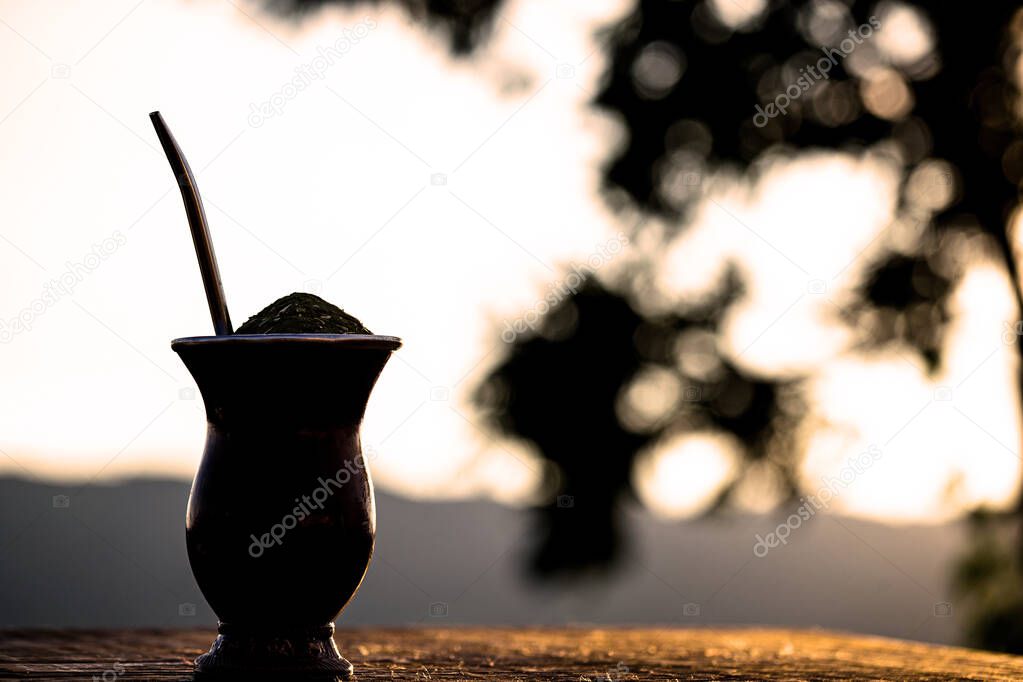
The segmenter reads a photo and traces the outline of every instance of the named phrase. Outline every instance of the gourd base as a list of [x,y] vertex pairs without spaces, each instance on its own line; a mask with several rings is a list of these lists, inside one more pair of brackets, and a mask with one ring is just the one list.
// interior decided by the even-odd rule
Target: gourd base
[[346,682],[355,678],[352,664],[342,657],[333,639],[334,625],[284,631],[257,631],[235,627],[222,622],[218,629],[219,635],[212,645],[209,652],[198,657],[195,662],[196,681],[293,679],[321,682]]

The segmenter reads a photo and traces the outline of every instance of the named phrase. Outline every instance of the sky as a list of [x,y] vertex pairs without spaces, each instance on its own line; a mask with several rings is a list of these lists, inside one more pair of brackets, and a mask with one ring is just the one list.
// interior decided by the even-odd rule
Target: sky
[[[594,33],[626,12],[630,3],[607,0],[585,3],[508,2],[490,38],[471,60],[451,57],[445,37],[413,24],[403,12],[387,6],[321,10],[300,22],[283,21],[242,0],[130,0],[86,8],[70,2],[26,3],[0,0],[0,58],[12,67],[0,75],[0,192],[7,217],[0,232],[0,472],[46,478],[100,480],[140,475],[192,477],[205,436],[201,399],[169,344],[172,338],[213,333],[180,199],[147,115],[160,109],[198,176],[235,325],[279,297],[296,290],[315,293],[353,313],[375,332],[404,338],[370,401],[363,436],[378,487],[415,498],[483,497],[514,505],[532,501],[540,475],[539,458],[527,445],[488,434],[468,398],[474,386],[502,357],[501,329],[531,309],[579,263],[599,262],[601,278],[636,260],[653,260],[661,274],[651,306],[687,300],[711,287],[727,257],[738,263],[753,285],[725,321],[724,348],[744,368],[810,373],[811,411],[806,418],[804,486],[819,490],[865,452],[880,452],[834,495],[835,511],[897,522],[937,522],[978,504],[1008,505],[1018,488],[1020,469],[1012,305],[1004,273],[977,257],[957,291],[947,367],[934,379],[910,352],[862,355],[848,349],[847,331],[822,321],[857,281],[871,253],[906,235],[892,226],[898,178],[880,158],[821,152],[773,161],[755,181],[722,173],[708,178],[692,224],[663,250],[649,234],[668,227],[655,221],[616,251],[636,215],[612,213],[599,194],[601,166],[625,140],[615,119],[589,106],[606,63]],[[736,444],[713,434],[692,434],[649,450],[633,472],[640,499],[654,512],[673,519],[698,513],[736,470]],[[675,388],[652,376],[652,389],[633,393],[644,410],[666,409]],[[750,510],[763,510],[771,491],[750,489],[740,496]]]

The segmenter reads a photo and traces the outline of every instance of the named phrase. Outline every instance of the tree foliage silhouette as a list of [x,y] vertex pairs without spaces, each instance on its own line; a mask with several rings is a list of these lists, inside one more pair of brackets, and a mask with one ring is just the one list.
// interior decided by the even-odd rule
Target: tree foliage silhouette
[[[401,5],[414,17],[426,22],[445,33],[449,39],[452,51],[457,54],[467,55],[486,37],[503,0],[391,0],[391,4]],[[329,4],[362,5],[381,5],[387,0],[266,0],[267,6],[280,13],[292,15],[305,15]]]
[[[1019,94],[1005,67],[1013,65],[1018,48],[1007,39],[1018,29],[1014,3],[992,2],[969,12],[947,5],[919,8],[935,34],[935,49],[910,63],[892,65],[868,43],[860,44],[861,64],[837,60],[827,78],[792,103],[788,113],[757,127],[752,117],[798,77],[801,65],[818,63],[821,47],[836,48],[855,26],[870,25],[876,3],[854,2],[838,6],[827,41],[815,43],[811,24],[827,35],[827,22],[814,13],[835,10],[835,3],[776,2],[738,31],[717,20],[707,3],[645,0],[607,35],[611,72],[595,104],[621,114],[629,141],[605,171],[609,200],[672,218],[681,230],[700,192],[686,191],[687,177],[715,167],[736,166],[755,176],[757,161],[771,154],[790,155],[813,148],[887,154],[903,174],[898,219],[913,222],[921,235],[911,252],[882,251],[843,317],[854,328],[871,319],[859,343],[875,348],[897,343],[916,349],[932,371],[939,369],[948,298],[960,271],[948,265],[959,234],[982,233],[1015,282],[1017,271],[1006,230],[1009,214],[1017,202],[1019,129],[1013,111]],[[549,405],[512,398],[494,408],[497,423],[510,433],[533,441],[561,471],[560,489],[584,498],[596,470],[612,471],[618,485],[599,483],[600,513],[592,516],[551,506],[541,511],[551,531],[537,554],[564,556],[560,564],[540,560],[540,570],[572,569],[607,555],[607,537],[614,537],[615,521],[608,522],[609,499],[630,491],[628,473],[637,452],[672,429],[704,427],[681,410],[674,425],[630,439],[607,410],[613,399],[607,386],[591,394],[591,381],[625,387],[639,366],[618,361],[609,365],[600,350],[611,327],[599,324],[603,311],[586,304],[594,322],[582,322],[568,338],[522,340],[494,375],[514,397],[524,383],[557,382],[570,376],[576,399],[551,412]],[[724,371],[702,386],[696,377],[681,377],[701,392],[697,401],[714,418],[709,425],[738,436],[746,444],[748,464],[766,459],[777,468],[790,496],[798,494],[792,453],[780,453],[778,435],[790,432],[792,409],[778,399],[794,388],[769,377],[741,376],[725,357],[717,358]],[[677,83],[660,91],[643,82],[641,66],[650,53],[682,74]],[[879,72],[911,105],[865,99]],[[708,399],[727,389],[749,399],[725,419]],[[586,550],[592,533],[556,532],[559,523],[568,527],[604,525],[602,551],[592,555]],[[571,442],[582,424],[600,422],[598,443]],[[597,362],[589,375],[567,374],[566,362]],[[688,321],[681,316],[671,321],[654,321],[679,335]],[[730,300],[726,295],[708,318],[720,317]],[[642,358],[642,348],[635,347],[636,359],[672,364],[663,358]],[[550,435],[573,422],[560,443]],[[635,322],[612,333],[635,335]],[[616,293],[602,297],[610,312],[613,303]],[[734,485],[718,501],[726,504]],[[656,87],[658,73],[647,75]],[[600,395],[603,412],[593,405]]]

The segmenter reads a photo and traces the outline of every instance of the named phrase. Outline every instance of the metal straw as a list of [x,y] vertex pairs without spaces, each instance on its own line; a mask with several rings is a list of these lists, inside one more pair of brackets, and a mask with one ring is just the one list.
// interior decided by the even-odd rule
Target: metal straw
[[229,314],[220,274],[202,202],[196,182],[187,160],[167,126],[160,113],[156,111],[149,114],[156,132],[179,186],[191,232],[216,336],[233,334],[233,329]]

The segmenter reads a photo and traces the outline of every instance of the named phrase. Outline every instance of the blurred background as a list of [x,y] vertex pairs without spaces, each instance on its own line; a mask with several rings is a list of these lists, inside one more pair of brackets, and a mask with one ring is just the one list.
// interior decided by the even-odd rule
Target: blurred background
[[235,324],[292,290],[316,293],[359,317],[371,330],[406,340],[373,394],[362,435],[378,490],[378,556],[342,624],[557,623],[765,624],[826,627],[1023,652],[1021,559],[1019,186],[1023,176],[1020,89],[1023,16],[1012,1],[954,4],[845,0],[602,0],[588,3],[517,0],[156,0],[34,4],[0,0],[0,53],[7,64],[0,90],[0,377],[0,626],[188,626],[215,622],[187,571],[183,511],[205,435],[201,396],[168,345],[173,337],[212,333],[181,202],[146,114],[161,110],[193,165],[203,194]]

